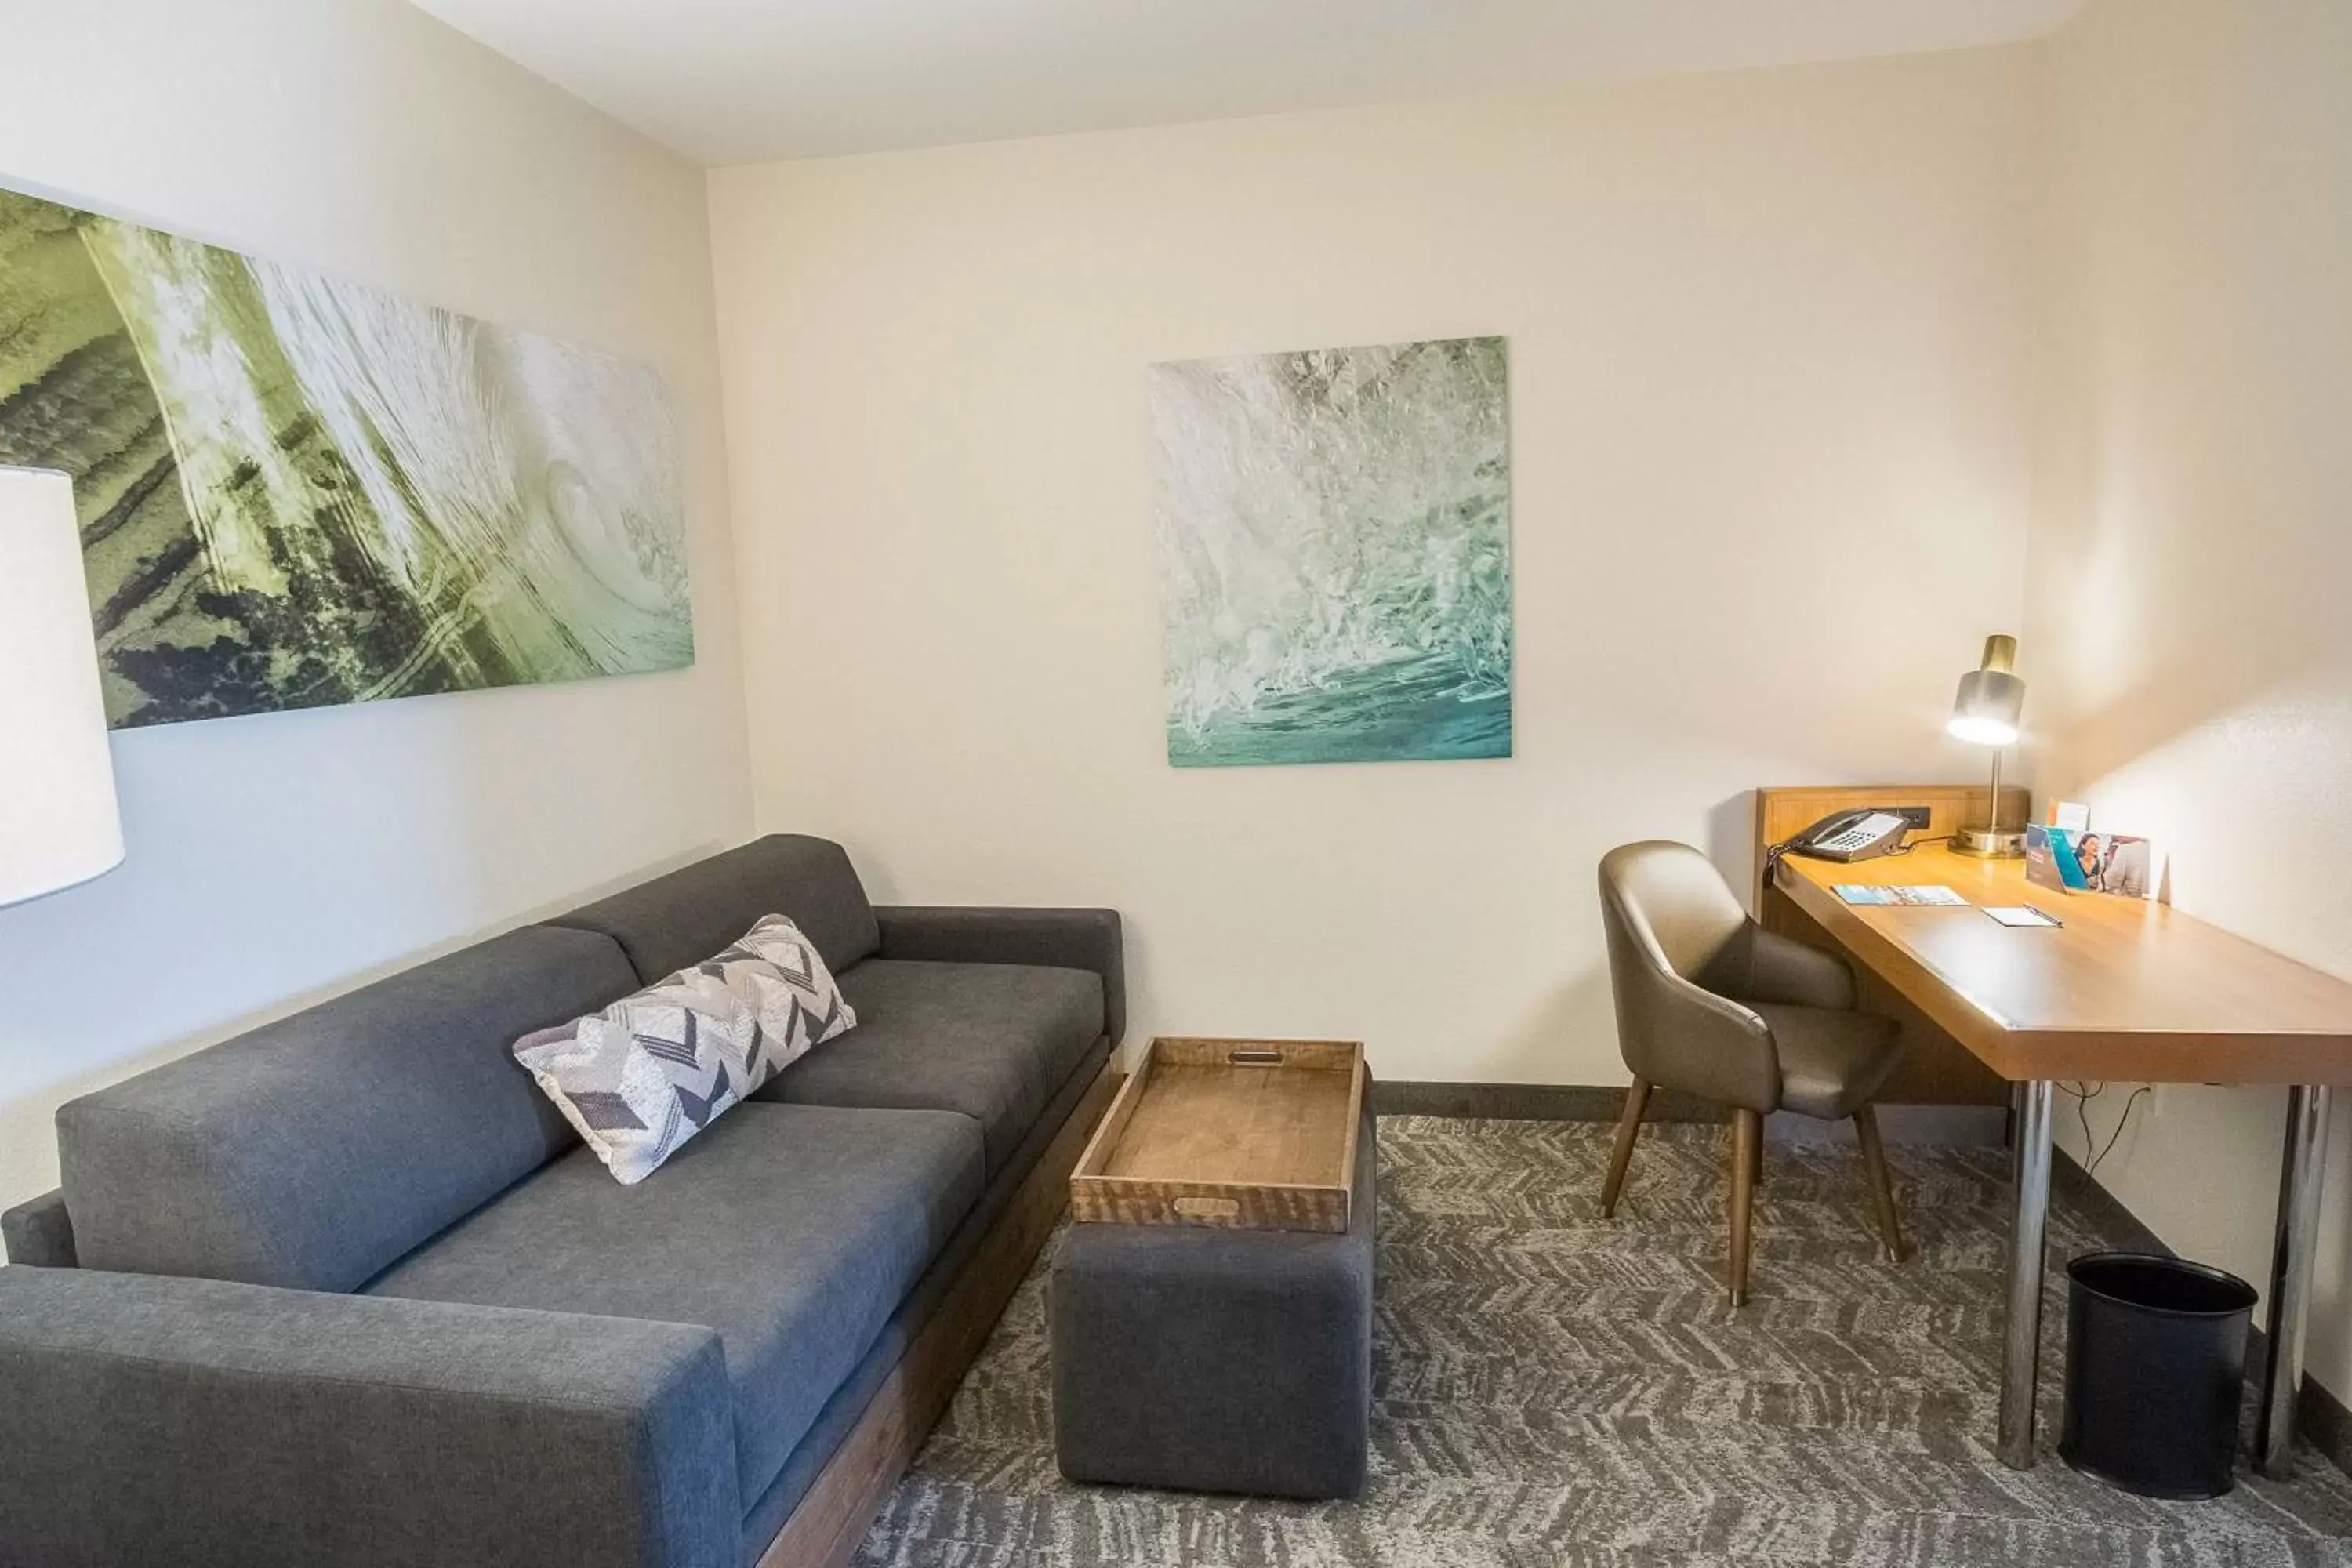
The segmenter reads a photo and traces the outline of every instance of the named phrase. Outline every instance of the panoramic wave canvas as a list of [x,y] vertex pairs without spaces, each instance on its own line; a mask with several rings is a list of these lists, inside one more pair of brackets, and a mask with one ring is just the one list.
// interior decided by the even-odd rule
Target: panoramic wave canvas
[[0,463],[60,468],[73,478],[110,720],[119,728],[443,691],[681,668],[695,655],[675,427],[663,384],[649,369],[361,287],[16,193],[0,191]]
[[1162,603],[1167,746],[1171,763],[1186,766],[1508,757],[1511,751],[1512,629],[1507,357],[1501,337],[1310,351],[1159,364],[1150,369],[1150,402]]

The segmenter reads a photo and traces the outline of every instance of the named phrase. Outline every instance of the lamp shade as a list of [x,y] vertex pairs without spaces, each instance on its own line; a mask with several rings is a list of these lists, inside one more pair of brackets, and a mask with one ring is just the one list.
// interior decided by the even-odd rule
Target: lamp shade
[[2010,745],[2018,739],[2025,685],[2012,671],[2017,639],[2006,635],[1996,635],[1987,638],[1980,668],[1961,677],[1948,732],[1964,741],[1998,747]]
[[0,906],[14,903],[85,881],[115,867],[124,852],[71,483],[63,473],[0,467]]

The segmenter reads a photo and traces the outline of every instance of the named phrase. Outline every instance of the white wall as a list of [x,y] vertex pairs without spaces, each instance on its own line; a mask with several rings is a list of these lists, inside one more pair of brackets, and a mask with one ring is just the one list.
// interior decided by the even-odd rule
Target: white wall
[[[2048,362],[2042,390],[2025,652],[2040,786],[2094,805],[2094,824],[2170,844],[2175,904],[2316,966],[2352,977],[2352,9],[2338,0],[2104,0],[2050,48]],[[2136,1113],[2099,1178],[2172,1246],[2266,1285],[2284,1091],[2164,1087]],[[2311,1345],[2311,1369],[2336,1391],[2352,1391],[2352,1206],[2343,1197],[2352,1151],[2352,1105],[2338,1110]],[[2092,1107],[2104,1144],[2130,1086],[2112,1086]]]
[[314,996],[750,828],[702,175],[397,0],[111,0],[12,8],[0,63],[0,181],[651,362],[667,375],[681,415],[700,661],[692,672],[383,703],[134,731],[114,740],[130,853],[122,868],[86,887],[0,912],[0,1204],[53,1184],[51,1112],[60,1100]]
[[[1650,835],[1699,841],[1744,867],[1751,785],[1977,775],[1985,759],[1940,737],[1953,684],[1990,631],[2017,629],[2028,505],[2033,56],[2004,50],[719,171],[711,197],[759,825],[843,837],[880,898],[1112,903],[1129,914],[1137,1036],[1176,1031],[1360,1037],[1391,1078],[1620,1082],[1592,879],[1608,845]],[[1165,763],[1146,470],[1144,367],[1161,359],[1476,333],[1510,339],[1516,489],[1517,755],[1507,762],[1182,771]]]

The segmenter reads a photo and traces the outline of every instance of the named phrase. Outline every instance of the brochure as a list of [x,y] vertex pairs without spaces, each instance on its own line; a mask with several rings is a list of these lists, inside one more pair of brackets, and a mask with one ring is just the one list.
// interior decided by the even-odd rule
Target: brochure
[[2036,824],[2027,826],[2025,852],[2027,881],[2033,885],[2063,891],[2079,890],[2087,888],[2087,879],[2083,872],[2070,830]]
[[1967,901],[1955,889],[1941,885],[1885,885],[1835,884],[1834,892],[1848,904],[1865,906],[1945,907],[1966,907]]

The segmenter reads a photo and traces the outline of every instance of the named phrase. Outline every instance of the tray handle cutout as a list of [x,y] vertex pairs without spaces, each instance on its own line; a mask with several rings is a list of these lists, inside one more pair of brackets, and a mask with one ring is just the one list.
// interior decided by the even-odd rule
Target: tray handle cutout
[[1175,1198],[1172,1205],[1177,1213],[1189,1217],[1210,1218],[1232,1218],[1240,1213],[1240,1205],[1236,1199],[1210,1196],[1187,1195]]
[[1236,1066],[1263,1066],[1273,1067],[1284,1065],[1286,1054],[1278,1048],[1251,1047],[1238,1047],[1228,1051],[1227,1058],[1229,1064]]

